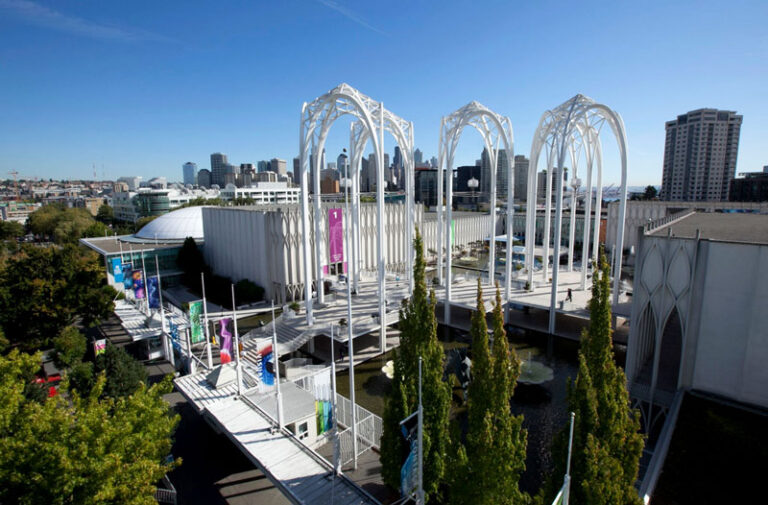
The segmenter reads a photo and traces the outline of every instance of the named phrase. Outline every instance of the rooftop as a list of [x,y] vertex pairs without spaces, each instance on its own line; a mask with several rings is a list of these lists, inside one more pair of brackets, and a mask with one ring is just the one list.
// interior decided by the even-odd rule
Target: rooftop
[[714,240],[749,243],[768,244],[768,215],[736,213],[702,213],[696,212],[676,222],[650,233],[651,236],[667,236],[668,232],[674,237],[695,238],[697,231],[701,231],[701,238]]

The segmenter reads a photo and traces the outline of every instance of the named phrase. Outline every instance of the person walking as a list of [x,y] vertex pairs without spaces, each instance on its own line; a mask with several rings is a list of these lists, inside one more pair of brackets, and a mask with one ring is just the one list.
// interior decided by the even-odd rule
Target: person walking
[[570,288],[568,288],[567,292],[566,301],[573,303],[572,293],[572,289]]

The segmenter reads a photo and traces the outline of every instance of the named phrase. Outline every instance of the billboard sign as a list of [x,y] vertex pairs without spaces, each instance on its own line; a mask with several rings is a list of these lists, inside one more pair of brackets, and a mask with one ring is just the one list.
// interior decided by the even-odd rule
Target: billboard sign
[[200,343],[205,341],[204,331],[202,317],[202,301],[197,301],[189,304],[189,309],[188,314],[190,322],[190,336],[192,344]]

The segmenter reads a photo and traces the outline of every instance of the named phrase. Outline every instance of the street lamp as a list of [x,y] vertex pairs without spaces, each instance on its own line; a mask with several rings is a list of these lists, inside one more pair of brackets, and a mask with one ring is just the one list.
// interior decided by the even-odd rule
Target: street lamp
[[475,195],[475,191],[479,186],[479,180],[473,177],[467,181],[467,184],[470,189],[471,187],[473,199],[475,200],[476,206],[476,210],[478,210],[478,206],[477,199]]

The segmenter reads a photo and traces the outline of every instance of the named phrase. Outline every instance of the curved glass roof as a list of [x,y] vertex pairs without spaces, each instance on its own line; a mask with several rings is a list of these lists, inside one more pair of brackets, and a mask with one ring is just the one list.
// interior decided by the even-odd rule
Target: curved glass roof
[[198,241],[202,241],[204,237],[202,217],[202,206],[193,206],[172,211],[155,219],[143,227],[133,235],[133,238],[142,240],[166,242],[183,242],[187,237],[191,237]]

